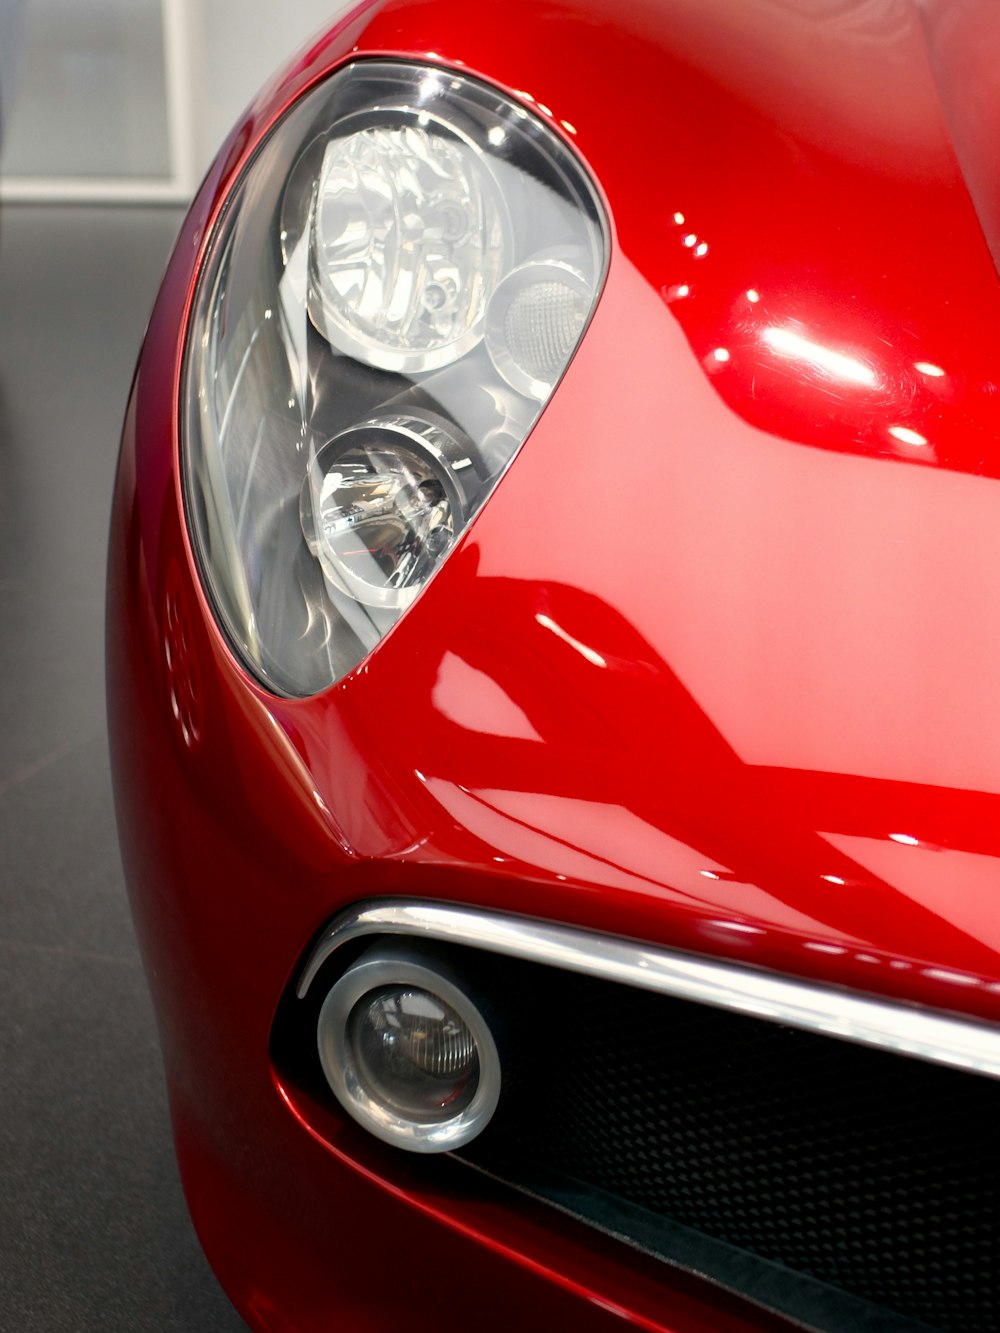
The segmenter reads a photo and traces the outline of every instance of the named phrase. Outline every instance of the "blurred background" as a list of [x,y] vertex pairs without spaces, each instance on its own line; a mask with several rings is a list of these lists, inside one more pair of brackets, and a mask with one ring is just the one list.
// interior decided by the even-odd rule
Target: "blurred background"
[[143,329],[183,211],[215,150],[258,87],[335,13],[333,0],[0,0],[0,1014],[0,1325],[24,1333],[234,1333],[243,1326],[207,1267],[188,1219],[174,1162],[156,1029],[124,895],[108,772],[103,675],[103,593],[108,517],[120,426]]
[[0,155],[0,199],[183,203],[188,200],[221,140],[260,85],[343,5],[333,0],[145,0],[0,0],[0,113],[3,117],[3,140]]

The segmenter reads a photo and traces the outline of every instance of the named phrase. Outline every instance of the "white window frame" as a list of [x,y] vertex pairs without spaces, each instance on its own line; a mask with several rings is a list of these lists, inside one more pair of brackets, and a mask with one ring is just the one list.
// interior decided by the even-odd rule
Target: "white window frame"
[[7,176],[0,179],[0,200],[15,202],[112,203],[158,203],[175,205],[189,203],[196,186],[192,109],[193,89],[191,74],[191,31],[187,0],[160,0],[163,30],[169,163],[169,175],[165,177],[47,177]]

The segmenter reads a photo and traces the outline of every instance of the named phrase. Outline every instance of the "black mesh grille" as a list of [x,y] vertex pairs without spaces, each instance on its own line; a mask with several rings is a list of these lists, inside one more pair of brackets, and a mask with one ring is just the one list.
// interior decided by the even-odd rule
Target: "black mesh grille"
[[[500,1109],[486,1133],[461,1154],[500,1176],[666,1256],[674,1234],[696,1233],[720,1242],[725,1253],[758,1256],[914,1322],[954,1333],[992,1333],[1000,1327],[1000,1083],[765,1022],[530,965],[493,963],[496,1010],[509,1016],[503,1044],[505,1086]],[[855,1329],[908,1326],[815,1299],[789,1309],[811,1327]],[[754,1281],[721,1273],[720,1280],[750,1291]]]

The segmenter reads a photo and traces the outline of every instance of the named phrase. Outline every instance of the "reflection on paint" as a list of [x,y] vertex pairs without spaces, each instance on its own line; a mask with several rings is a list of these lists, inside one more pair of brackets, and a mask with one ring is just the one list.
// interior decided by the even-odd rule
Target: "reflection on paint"
[[837,380],[873,388],[878,385],[878,377],[874,369],[863,361],[809,339],[787,327],[769,327],[762,332],[761,339],[771,350],[780,355],[805,364]]

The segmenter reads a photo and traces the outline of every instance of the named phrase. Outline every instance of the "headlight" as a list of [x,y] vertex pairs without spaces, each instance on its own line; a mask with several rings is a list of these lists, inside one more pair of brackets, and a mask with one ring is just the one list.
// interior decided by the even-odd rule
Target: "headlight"
[[446,121],[423,112],[401,111],[394,124],[363,125],[326,144],[311,223],[309,311],[314,323],[332,345],[382,369],[419,372],[450,364],[480,339],[486,305],[506,265],[511,228],[498,184],[482,152]]
[[484,84],[426,66],[361,61],[340,72],[297,104],[267,140],[237,184],[210,245],[193,310],[186,354],[182,450],[189,523],[198,560],[222,625],[250,671],[277,692],[303,696],[324,688],[359,664],[426,585],[495,486],[567,366],[593,310],[606,264],[604,226],[595,194],[579,164],[545,123]]

